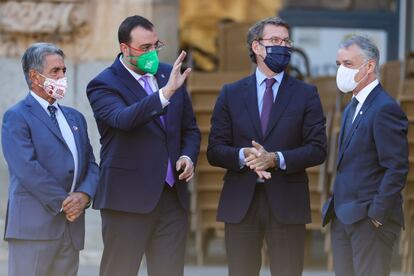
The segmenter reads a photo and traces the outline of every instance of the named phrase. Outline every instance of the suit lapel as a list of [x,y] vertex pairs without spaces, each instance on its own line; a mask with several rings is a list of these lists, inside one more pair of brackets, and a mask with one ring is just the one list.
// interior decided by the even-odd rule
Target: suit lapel
[[[78,160],[78,167],[79,169],[83,167],[83,161],[81,152],[83,152],[82,146],[81,145],[81,141],[79,125],[74,115],[70,110],[60,105],[59,104],[60,109],[61,109],[64,116],[65,117],[74,137],[75,142],[77,150]],[[77,178],[79,178],[80,174],[81,173],[78,173]]]
[[[377,85],[370,93],[364,102],[354,121],[351,126],[351,128],[347,134],[346,137],[342,137],[340,148],[340,150],[338,156],[337,167],[340,163],[343,157],[344,153],[348,146],[357,128],[361,121],[364,117],[366,113],[372,105],[373,101],[375,98],[379,93],[381,89],[381,85]],[[344,124],[345,119],[344,121],[343,119],[341,130],[341,136],[343,136]],[[348,111],[349,113],[349,109],[348,107]]]
[[37,118],[43,123],[44,123],[49,130],[60,140],[66,145],[66,143],[60,131],[57,127],[52,121],[51,119],[46,112],[36,100],[29,94],[26,98],[26,105],[28,108],[29,112],[35,116]]
[[[135,101],[139,100],[148,96],[147,92],[145,90],[135,78],[131,74],[124,66],[119,59],[121,54],[119,54],[114,62],[112,66],[115,71],[117,76],[128,89],[129,94]],[[164,73],[157,73],[155,76],[157,80],[158,86],[160,88],[166,85],[167,80]],[[156,124],[164,131],[165,131],[160,119],[156,118],[155,120]],[[159,81],[158,74],[160,78]],[[121,90],[124,91],[126,90]]]
[[[171,113],[168,112],[168,107],[170,107],[174,105],[175,99],[174,94],[171,98],[170,100],[170,104],[164,109],[165,111],[164,115],[165,128],[162,123],[160,117],[156,118],[156,122],[162,130],[166,132],[166,129],[169,124],[170,120]],[[157,85],[159,89],[165,86],[168,80],[167,76],[169,75],[166,71],[159,67],[159,68],[156,74],[154,75],[157,81]]]
[[269,135],[271,131],[275,126],[277,122],[280,118],[287,106],[289,102],[292,95],[293,94],[288,92],[291,91],[290,87],[292,83],[289,76],[285,73],[279,88],[277,96],[272,106],[272,107],[268,124],[265,135],[263,140],[265,140]]
[[[114,69],[115,73],[124,85],[128,88],[129,92],[128,94],[136,100],[142,99],[143,98],[147,96],[147,94],[145,90],[124,66],[120,61],[119,58],[120,58],[120,54],[119,54],[114,62],[112,66]],[[122,90],[122,92],[124,91],[126,90]]]
[[343,113],[343,115],[341,119],[341,125],[339,137],[338,144],[338,155],[341,151],[343,146],[344,138],[345,119],[346,118],[347,118],[350,107],[350,105],[348,104]]
[[259,137],[259,141],[262,141],[263,139],[261,128],[259,110],[258,111],[257,91],[256,78],[254,73],[250,78],[248,78],[244,84],[245,85],[244,90],[244,101],[248,112],[256,133],[257,137]]

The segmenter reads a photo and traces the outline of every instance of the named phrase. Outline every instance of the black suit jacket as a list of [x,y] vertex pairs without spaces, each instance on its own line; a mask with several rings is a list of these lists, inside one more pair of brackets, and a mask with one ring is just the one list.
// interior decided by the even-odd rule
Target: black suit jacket
[[276,100],[272,107],[269,123],[266,134],[262,135],[257,100],[256,78],[255,74],[235,82],[224,86],[217,100],[211,120],[211,129],[207,154],[209,162],[213,165],[227,169],[224,180],[217,216],[218,220],[231,223],[238,223],[243,219],[249,207],[255,190],[257,179],[256,173],[245,167],[240,169],[238,153],[242,147],[251,147],[252,139],[263,145],[266,150],[272,152],[279,151],[283,154],[286,164],[286,170],[277,170],[272,172],[272,177],[264,184],[271,208],[276,219],[282,223],[297,224],[309,223],[311,219],[308,180],[305,169],[322,163],[326,156],[326,144],[325,121],[319,97],[316,88],[285,74],[280,86]]

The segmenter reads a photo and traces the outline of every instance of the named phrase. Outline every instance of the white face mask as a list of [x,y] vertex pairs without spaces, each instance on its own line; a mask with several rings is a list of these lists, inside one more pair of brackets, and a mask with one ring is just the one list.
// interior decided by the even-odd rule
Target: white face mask
[[65,77],[61,78],[57,80],[51,79],[41,74],[39,74],[45,78],[44,84],[38,86],[42,87],[49,96],[57,100],[60,100],[64,98],[67,88],[67,78]]
[[337,71],[336,80],[337,86],[340,91],[344,93],[347,93],[352,91],[356,88],[359,83],[363,78],[358,82],[355,81],[355,77],[361,67],[367,63],[364,63],[357,69],[348,68],[341,64],[338,69]]

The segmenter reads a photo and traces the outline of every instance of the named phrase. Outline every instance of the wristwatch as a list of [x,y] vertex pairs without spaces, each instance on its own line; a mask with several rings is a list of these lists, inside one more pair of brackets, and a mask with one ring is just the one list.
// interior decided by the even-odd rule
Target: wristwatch
[[280,161],[279,156],[277,152],[273,152],[275,153],[275,170],[279,169],[280,167]]

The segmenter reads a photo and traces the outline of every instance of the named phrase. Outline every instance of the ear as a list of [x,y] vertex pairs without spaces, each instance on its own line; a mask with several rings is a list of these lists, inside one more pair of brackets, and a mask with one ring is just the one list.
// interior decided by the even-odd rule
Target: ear
[[29,72],[29,79],[31,80],[32,84],[39,85],[42,83],[41,77],[40,76],[37,72],[36,70],[32,69]]
[[122,52],[123,56],[125,56],[129,55],[128,53],[129,47],[124,43],[120,43],[119,48],[120,46],[120,51]]
[[370,60],[369,62],[368,60],[367,68],[367,72],[370,73],[375,73],[376,61],[374,60]]
[[263,54],[262,53],[262,49],[261,49],[262,47],[259,42],[255,40],[254,42],[253,40],[251,47],[253,52],[257,55]]

